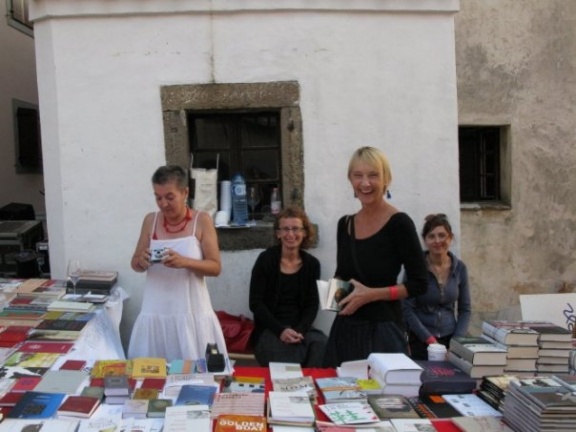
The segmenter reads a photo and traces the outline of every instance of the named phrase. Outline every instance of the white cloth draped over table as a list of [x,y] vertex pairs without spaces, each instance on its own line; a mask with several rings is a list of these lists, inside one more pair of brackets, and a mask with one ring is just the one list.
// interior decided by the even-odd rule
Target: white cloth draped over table
[[[216,343],[221,354],[227,355],[225,342],[218,319],[213,309],[204,277],[199,276],[187,269],[168,268],[161,263],[155,263],[147,271],[142,309],[134,324],[128,351],[128,358],[141,357],[163,357],[170,361],[176,359],[204,359],[207,343]],[[194,235],[176,239],[151,240],[150,249],[167,247],[182,255],[196,259],[202,259],[203,255],[198,239]]]

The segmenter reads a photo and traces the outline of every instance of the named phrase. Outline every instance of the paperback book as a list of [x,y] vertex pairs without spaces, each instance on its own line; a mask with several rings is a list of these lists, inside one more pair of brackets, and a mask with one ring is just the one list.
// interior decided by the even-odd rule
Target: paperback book
[[60,406],[57,410],[58,416],[85,418],[89,418],[96,410],[100,404],[100,400],[97,398],[87,396],[69,395]]
[[505,365],[475,365],[462,358],[452,351],[448,351],[447,356],[448,361],[452,363],[467,374],[472,378],[477,379],[490,375],[504,375]]
[[266,417],[262,416],[255,416],[226,414],[224,415],[220,415],[215,422],[214,428],[214,432],[247,432],[245,431],[263,432],[267,430],[267,424]]
[[365,392],[361,390],[356,378],[352,377],[325,377],[325,378],[316,378],[316,384],[323,397],[325,404],[348,402],[365,401],[367,400],[367,396]]
[[270,391],[268,395],[268,407],[267,420],[269,424],[311,426],[314,424],[315,416],[309,397],[306,393],[290,392],[280,392]]
[[32,391],[22,393],[22,396],[8,414],[8,418],[38,419],[43,418],[49,418],[54,416],[66,395],[62,393],[47,393]]
[[538,333],[525,325],[520,321],[492,320],[488,320],[482,322],[482,332],[496,341],[508,346],[508,345],[531,346],[537,346],[538,340]]
[[368,395],[367,400],[369,404],[380,420],[385,420],[393,418],[419,418],[418,414],[414,409],[406,396],[398,395]]
[[501,365],[505,366],[507,362],[507,350],[502,348],[482,337],[468,336],[456,336],[451,339],[450,344],[450,351],[456,354],[468,362],[474,365]]
[[212,385],[186,384],[182,386],[174,404],[175,406],[182,405],[206,405],[210,407],[212,405],[217,388]]
[[422,383],[419,393],[422,395],[427,395],[468,393],[472,393],[476,388],[477,384],[476,380],[472,378],[466,373],[457,367],[452,363],[448,361],[415,361],[422,369],[421,379]]
[[422,367],[404,354],[398,353],[373,353],[368,356],[369,372],[369,377],[378,379],[378,381],[387,385],[392,384],[409,385],[411,384],[420,386],[421,382]]
[[320,410],[336,425],[351,425],[358,424],[375,423],[380,420],[368,402],[346,402],[344,403],[339,403],[319,405]]

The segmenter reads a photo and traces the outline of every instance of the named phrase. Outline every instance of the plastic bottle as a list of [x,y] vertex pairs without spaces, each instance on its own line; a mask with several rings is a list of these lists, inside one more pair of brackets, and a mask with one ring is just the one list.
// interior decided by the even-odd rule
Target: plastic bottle
[[276,187],[272,189],[271,196],[271,203],[270,205],[272,214],[278,214],[280,211],[281,207],[281,203],[279,195],[278,188]]
[[246,225],[248,221],[248,210],[246,192],[246,184],[243,177],[240,173],[236,173],[232,179],[231,187],[232,197],[232,220],[234,225]]

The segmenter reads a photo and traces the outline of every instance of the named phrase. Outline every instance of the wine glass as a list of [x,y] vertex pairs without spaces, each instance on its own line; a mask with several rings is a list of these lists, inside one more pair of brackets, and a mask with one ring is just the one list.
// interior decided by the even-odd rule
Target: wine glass
[[80,260],[74,259],[70,259],[68,262],[67,272],[68,278],[71,282],[73,286],[73,294],[76,295],[76,286],[81,276],[82,266]]
[[252,216],[252,220],[248,223],[251,225],[256,225],[255,214],[255,210],[256,206],[260,203],[260,194],[259,190],[257,186],[252,186],[248,188],[247,198],[247,202],[248,206],[251,208]]

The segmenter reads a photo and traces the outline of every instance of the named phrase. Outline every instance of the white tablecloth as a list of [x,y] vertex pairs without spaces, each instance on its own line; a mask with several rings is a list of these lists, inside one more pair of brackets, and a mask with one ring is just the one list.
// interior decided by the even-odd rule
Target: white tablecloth
[[129,297],[122,287],[115,287],[112,291],[109,299],[102,307],[98,307],[95,312],[95,316],[87,325],[69,353],[59,359],[59,364],[69,359],[96,360],[115,359],[125,359],[126,357],[122,346],[119,329],[123,308],[123,301]]

